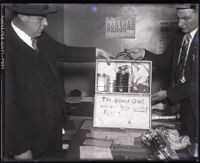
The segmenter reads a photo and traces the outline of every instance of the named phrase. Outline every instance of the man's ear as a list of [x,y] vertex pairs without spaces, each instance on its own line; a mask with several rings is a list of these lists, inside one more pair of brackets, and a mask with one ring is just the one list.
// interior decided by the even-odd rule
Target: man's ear
[[18,18],[22,21],[24,22],[25,21],[28,19],[28,16],[22,14],[18,14]]

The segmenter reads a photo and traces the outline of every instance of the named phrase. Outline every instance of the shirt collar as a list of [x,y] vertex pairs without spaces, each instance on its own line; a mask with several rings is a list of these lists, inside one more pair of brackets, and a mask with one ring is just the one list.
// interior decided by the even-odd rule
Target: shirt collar
[[11,25],[16,33],[20,38],[22,40],[29,46],[34,49],[32,45],[32,41],[30,36],[29,36],[23,31],[15,25],[14,24],[12,20]]
[[198,26],[197,28],[190,32],[190,34],[192,38],[193,39],[198,29]]

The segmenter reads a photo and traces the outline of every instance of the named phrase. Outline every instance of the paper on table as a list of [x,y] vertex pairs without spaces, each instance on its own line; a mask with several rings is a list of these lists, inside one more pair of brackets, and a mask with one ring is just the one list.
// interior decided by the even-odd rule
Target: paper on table
[[112,140],[114,141],[113,144],[129,145],[134,145],[134,135],[130,134],[132,133],[126,132],[122,132],[106,131],[92,131],[90,136],[90,134],[85,136],[90,137],[98,139]]
[[94,100],[94,97],[82,97],[81,102],[92,102],[93,104]]
[[69,148],[69,144],[62,144],[62,149],[68,149]]
[[86,139],[83,143],[84,145],[88,145],[102,147],[110,148],[112,144],[113,141],[111,140],[105,140],[91,139]]
[[166,108],[166,104],[161,103],[157,103],[159,104],[153,105],[151,109],[154,110],[154,109],[163,110]]
[[131,135],[123,133],[124,134],[121,134],[118,136],[114,138],[114,140],[113,144],[128,145],[134,145],[134,137],[131,137]]
[[72,104],[76,103],[80,103],[80,102],[82,98],[83,97],[77,96],[79,97],[69,97],[65,99],[66,102]]
[[80,146],[80,159],[85,160],[113,160],[113,156],[112,156],[110,148],[104,148],[92,146]]

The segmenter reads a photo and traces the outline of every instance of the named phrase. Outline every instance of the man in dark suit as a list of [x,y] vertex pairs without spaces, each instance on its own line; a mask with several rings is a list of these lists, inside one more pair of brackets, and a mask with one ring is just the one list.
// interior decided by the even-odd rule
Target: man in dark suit
[[65,62],[82,62],[95,61],[98,56],[105,57],[109,63],[111,55],[103,50],[96,48],[85,48],[68,46],[57,42],[44,32],[44,28],[48,25],[46,15],[57,11],[54,5],[40,4],[13,4],[6,7],[16,13],[10,24],[6,28],[6,48],[5,87],[5,145],[7,154],[17,160],[34,159],[43,160],[60,159],[62,148],[62,128],[64,101],[65,94],[63,84],[59,75],[57,64],[58,61]]
[[198,26],[199,14],[198,5],[192,4],[184,4],[180,5],[177,5],[177,13],[179,30],[175,34],[169,46],[163,54],[157,55],[147,50],[140,48],[134,48],[129,50],[129,51],[134,59],[152,60],[153,66],[164,69],[162,71],[167,73],[171,71],[171,86],[166,90],[162,90],[152,95],[152,103],[160,102],[166,100],[167,100],[172,104],[180,104],[181,131],[181,135],[188,135],[191,141],[196,147],[198,142],[199,116],[198,94],[199,84],[198,74],[199,74],[198,68],[199,60],[199,31]]

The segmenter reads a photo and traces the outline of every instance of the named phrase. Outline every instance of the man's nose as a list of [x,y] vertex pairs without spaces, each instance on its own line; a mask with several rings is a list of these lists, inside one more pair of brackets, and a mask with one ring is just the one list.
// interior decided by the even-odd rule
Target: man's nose
[[48,22],[46,17],[44,18],[43,19],[43,24],[44,26],[48,26]]
[[184,20],[180,19],[179,18],[178,25],[180,27],[182,27],[184,24]]

